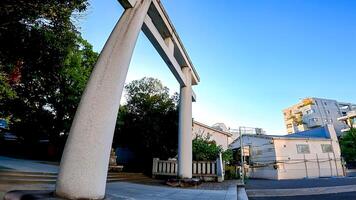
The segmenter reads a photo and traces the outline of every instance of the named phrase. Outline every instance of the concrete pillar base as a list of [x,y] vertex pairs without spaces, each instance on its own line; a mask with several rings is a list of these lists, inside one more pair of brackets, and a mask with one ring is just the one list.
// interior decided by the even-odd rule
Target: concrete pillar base
[[14,200],[39,199],[51,199],[55,200],[57,199],[61,199],[63,198],[55,197],[54,192],[55,191],[47,190],[15,190],[13,191],[7,192],[4,197],[4,200]]

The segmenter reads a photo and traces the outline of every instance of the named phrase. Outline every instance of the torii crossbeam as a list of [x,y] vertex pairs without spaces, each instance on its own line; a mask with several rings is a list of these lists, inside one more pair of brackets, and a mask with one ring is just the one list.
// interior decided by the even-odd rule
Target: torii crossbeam
[[192,85],[197,85],[199,81],[199,76],[194,68],[184,47],[168,16],[159,0],[118,0],[125,10],[120,19],[115,26],[102,51],[91,75],[76,112],[63,154],[55,192],[57,196],[73,199],[101,199],[105,197],[105,192],[109,158],[118,111],[120,101],[133,51],[141,28],[145,34],[159,53],[176,78],[180,85],[180,92],[178,144],[178,177],[183,178],[192,178],[192,103],[195,99],[195,95],[192,89]]

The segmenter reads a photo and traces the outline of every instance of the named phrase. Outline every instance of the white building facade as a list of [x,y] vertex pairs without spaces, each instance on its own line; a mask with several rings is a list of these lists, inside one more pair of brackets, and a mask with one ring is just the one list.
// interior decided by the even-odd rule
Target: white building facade
[[340,131],[344,132],[348,131],[352,128],[356,129],[356,110],[354,110],[347,113],[347,115],[339,118],[338,117],[338,121],[340,121],[344,123],[349,127]]
[[[192,129],[193,139],[198,136],[207,137],[207,136],[211,138],[209,139],[212,140],[216,142],[216,144],[221,146],[224,150],[228,149],[229,144],[232,142],[232,134],[226,131],[224,131],[220,128],[217,128],[217,126],[209,126],[199,122],[195,121],[193,121],[193,125]],[[219,126],[220,127],[226,127],[226,126],[220,123]]]
[[245,135],[262,135],[266,134],[266,130],[265,132],[264,129],[261,128],[251,127],[240,126],[238,129],[230,129],[229,131],[232,135],[232,141],[233,141],[240,137],[240,134]]
[[345,124],[337,120],[339,118],[347,115],[347,113],[353,110],[356,110],[356,104],[348,103],[342,103],[335,100],[316,98],[305,98],[295,105],[283,110],[286,129],[289,134],[309,130],[315,128],[321,127],[330,124],[332,124],[335,128],[337,135],[340,135],[343,129],[348,128]]
[[[311,130],[289,135],[283,136],[257,135],[247,135],[243,136],[243,141],[244,149],[248,148],[248,153],[244,153],[247,161],[246,170],[250,178],[277,179],[275,180],[288,179],[315,178],[320,177],[325,177],[344,176],[344,171],[341,162],[339,143],[334,129],[332,125],[326,125],[326,126]],[[236,150],[240,149],[240,139],[236,139],[230,146],[231,149]]]

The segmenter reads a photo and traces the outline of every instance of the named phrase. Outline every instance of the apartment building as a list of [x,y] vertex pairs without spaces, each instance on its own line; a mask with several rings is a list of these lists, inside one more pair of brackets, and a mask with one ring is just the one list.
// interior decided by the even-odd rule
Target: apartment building
[[300,132],[327,125],[332,124],[335,128],[337,134],[340,135],[343,129],[348,128],[345,124],[336,119],[347,115],[347,113],[353,110],[356,110],[356,104],[339,102],[335,100],[318,98],[305,98],[298,103],[284,110],[283,109],[285,123],[288,134]]
[[344,123],[349,127],[340,131],[344,132],[347,131],[348,131],[352,128],[356,128],[356,110],[354,110],[347,113],[347,115],[339,118],[338,117],[338,121],[340,121]]

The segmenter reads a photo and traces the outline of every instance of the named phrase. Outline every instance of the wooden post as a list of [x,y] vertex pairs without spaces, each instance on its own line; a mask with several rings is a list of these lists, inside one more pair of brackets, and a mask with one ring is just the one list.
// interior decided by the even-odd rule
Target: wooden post
[[331,176],[333,176],[332,170],[333,172],[331,161],[330,155],[328,152],[328,156],[330,169]]
[[308,171],[306,159],[305,154],[303,154],[304,158],[304,161],[306,173],[306,178],[308,178]]
[[318,154],[316,153],[317,164],[318,166],[318,171],[319,177],[321,177],[320,166],[319,159],[318,158]]

